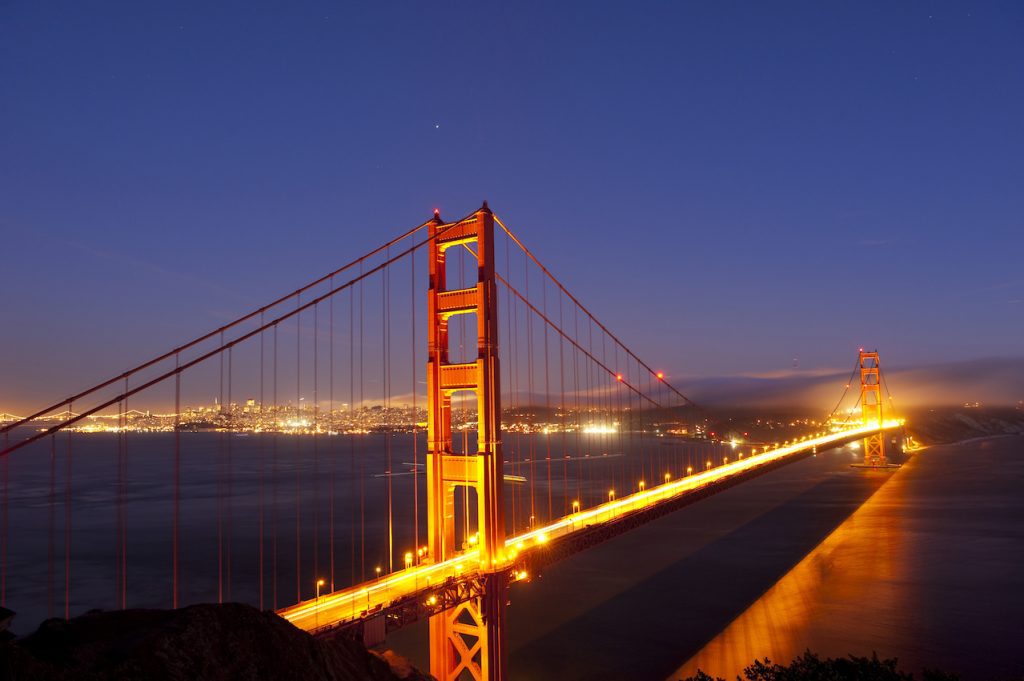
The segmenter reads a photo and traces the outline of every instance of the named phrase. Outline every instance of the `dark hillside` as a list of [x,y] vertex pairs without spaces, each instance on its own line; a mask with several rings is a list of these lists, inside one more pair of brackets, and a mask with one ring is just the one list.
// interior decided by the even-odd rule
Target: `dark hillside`
[[[380,657],[351,640],[317,640],[276,615],[241,604],[191,606],[177,610],[132,610],[112,612],[94,611],[70,620],[52,619],[43,623],[37,631],[22,639],[0,643],[0,679],[14,681],[42,679],[86,681],[113,679],[156,681],[189,681],[268,680],[339,681],[346,680],[393,681],[402,678]],[[414,671],[404,678],[414,680],[429,678]]]

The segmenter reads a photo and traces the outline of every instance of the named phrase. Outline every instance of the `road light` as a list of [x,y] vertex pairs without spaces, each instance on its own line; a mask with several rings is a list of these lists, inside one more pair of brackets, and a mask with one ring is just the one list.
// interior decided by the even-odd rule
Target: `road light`
[[692,466],[688,466],[686,470],[687,474],[687,475],[691,475],[693,471],[693,467]]
[[320,591],[321,587],[323,587],[325,583],[324,579],[321,578],[316,581],[316,595],[314,611],[315,615],[315,627],[319,629],[319,605]]
[[379,581],[381,573],[381,568],[382,567],[379,566],[375,567],[376,577],[378,581]]
[[664,476],[664,479],[666,484],[670,481],[671,477],[671,474],[668,472],[666,472]]
[[573,500],[572,505],[573,513],[578,513],[580,509],[580,502],[577,500]]
[[706,463],[706,469],[710,469],[712,467],[712,463],[709,459]]
[[405,566],[408,570],[412,565],[413,556],[411,552],[406,552],[404,557],[405,559]]
[[610,490],[609,489],[608,497],[609,501],[613,501],[615,498],[615,493],[614,489]]
[[638,487],[641,492],[645,490],[645,481],[641,480],[642,481],[639,481]]

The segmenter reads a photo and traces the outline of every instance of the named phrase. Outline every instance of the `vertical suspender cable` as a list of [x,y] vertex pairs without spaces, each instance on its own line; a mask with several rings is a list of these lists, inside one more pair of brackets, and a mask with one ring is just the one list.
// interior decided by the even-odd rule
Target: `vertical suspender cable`
[[[534,429],[531,423],[527,435],[529,462],[530,488],[530,512],[529,516],[531,527],[535,519],[536,515],[535,488],[535,463],[536,453],[534,449]],[[533,338],[533,316],[527,309],[526,316],[527,350],[527,395],[528,405],[532,404],[533,396],[533,350],[532,346]],[[529,261],[524,257],[524,288],[526,297],[529,298],[529,273],[528,269]]]
[[[176,373],[175,378],[174,433],[173,485],[172,492],[172,607],[176,609],[179,605],[179,552],[180,530],[180,474],[181,452],[181,373]],[[176,368],[180,367],[180,355],[176,352],[175,359]]]
[[[470,523],[469,516],[470,502],[468,470],[466,466],[466,476],[463,488],[464,531],[463,540],[468,542]],[[467,361],[471,355],[468,347],[465,315],[459,315],[462,351],[457,361]],[[458,285],[460,289],[466,288],[467,284],[465,270],[466,259],[464,253],[460,252],[459,257],[460,268]],[[469,456],[468,441],[468,424],[463,423],[463,456]],[[462,394],[459,399],[464,411],[465,400]],[[513,527],[514,525],[514,509],[513,511]]]
[[[544,379],[545,401],[545,422],[550,424],[551,418],[550,383],[550,373],[548,343],[548,324],[543,324],[544,336]],[[549,432],[545,437],[547,478],[547,514],[546,519],[549,524],[553,518],[551,447],[550,427],[544,429]],[[546,278],[542,278],[542,306],[545,317],[547,317],[547,309]]]
[[[296,602],[301,601],[301,464],[301,437],[296,433],[295,440],[295,456],[293,462],[294,471],[295,553],[295,572]],[[301,424],[302,418],[301,375],[301,311],[296,316],[296,422]],[[301,307],[301,293],[297,298],[297,307]]]
[[233,403],[233,348],[228,348],[227,385],[227,403],[228,431],[226,435],[226,490],[225,506],[226,524],[225,560],[226,589],[226,597],[227,601],[232,601],[232,513],[233,491],[233,438],[232,434],[235,426]]
[[[330,465],[329,486],[329,577],[330,591],[335,591],[335,547],[334,543],[335,527],[335,493],[337,462],[337,436],[334,391],[335,368],[334,359],[334,317],[335,299],[333,295],[329,302],[329,412],[328,425]],[[334,288],[333,276],[330,281],[330,289]]]
[[[563,472],[562,480],[563,515],[568,514],[568,468],[566,446],[566,414],[565,381],[564,338],[560,333],[559,338],[559,358],[560,408],[560,431],[561,455]],[[564,295],[559,294],[559,329],[564,329],[563,304]]]
[[582,506],[582,478],[583,474],[582,465],[582,441],[581,437],[582,423],[582,405],[580,397],[579,366],[579,321],[578,306],[574,306],[573,312],[574,316],[574,328],[573,339],[575,343],[573,350],[573,387],[575,399],[577,424],[576,429],[576,445],[574,455],[576,459],[576,487],[575,498]]
[[[125,419],[125,426],[123,432],[124,450],[121,479],[122,483],[121,496],[121,512],[122,516],[121,531],[122,588],[121,599],[121,609],[127,608],[128,560],[127,556],[128,512],[127,508],[128,496],[128,432],[129,404],[126,396],[124,401]],[[128,394],[128,378],[126,377],[124,383],[124,394]]]
[[47,603],[48,617],[54,617],[55,597],[55,555],[56,551],[55,540],[56,504],[56,434],[50,436],[49,496],[48,502],[48,569]]
[[[391,375],[390,358],[390,268],[385,268],[381,271],[382,277],[382,336],[383,380],[384,402],[386,418],[390,419],[390,381]],[[386,479],[388,562],[388,572],[393,572],[393,542],[392,453],[391,449],[392,441],[392,432],[389,426],[385,433],[386,465]],[[390,249],[386,253],[386,258],[390,259]]]
[[[354,313],[354,289],[350,288],[349,293],[349,422],[349,477],[348,492],[350,515],[350,579],[353,584],[356,578],[356,494],[355,439],[355,376]],[[360,580],[365,582],[365,575],[361,575]]]
[[73,467],[71,433],[69,430],[66,435],[66,472],[64,505],[65,509],[64,540],[64,556],[65,560],[64,573],[64,590],[65,594],[64,615],[65,620],[70,618],[70,582],[72,515],[72,473]]
[[[364,282],[361,278],[359,285],[359,374],[360,378],[359,385],[359,395],[360,415],[362,415],[365,402],[364,321]],[[360,546],[361,568],[361,581],[365,581],[366,565],[365,518],[365,460],[363,456],[359,456],[359,468],[358,472],[359,488],[360,520]],[[360,273],[362,274],[363,268],[360,264]]]
[[[603,390],[603,396],[601,400],[601,410],[604,414],[605,424],[609,432],[604,437],[604,455],[610,454],[611,448],[611,443],[615,437],[614,428],[615,419],[611,412],[611,390]],[[608,362],[607,334],[601,334],[601,362],[607,368]],[[609,490],[614,490],[615,486],[615,463],[613,460],[607,469]]]
[[319,399],[318,395],[319,383],[318,357],[319,353],[319,304],[313,306],[314,318],[313,349],[313,465],[312,475],[313,495],[313,577],[315,581],[319,580],[320,571],[319,566],[319,519],[320,497],[319,466]]
[[[3,489],[2,512],[2,518],[0,518],[0,540],[2,544],[0,548],[0,586],[0,606],[6,606],[8,559],[8,531],[9,525],[8,521],[9,501],[9,455],[4,455],[2,463]],[[9,432],[4,432],[4,444],[6,450],[10,445]]]
[[[513,413],[518,413],[519,404],[518,399],[519,383],[518,379],[519,361],[518,363],[519,350],[518,301],[515,301],[514,306],[510,306],[509,334],[510,342],[510,395],[511,399],[510,404]],[[514,437],[515,445],[512,452],[513,471],[516,475],[520,474],[519,466],[520,456],[521,435],[517,428]],[[512,527],[517,528],[517,513],[519,502],[520,491],[518,486],[512,486]],[[511,278],[512,274],[510,262],[506,262],[506,267]]]
[[412,253],[410,259],[411,271],[410,275],[411,327],[410,339],[411,345],[411,368],[412,378],[411,382],[412,396],[412,435],[413,457],[413,496],[414,544],[417,555],[419,555],[420,543],[419,536],[418,453],[417,373],[417,354],[416,349],[418,340],[416,330],[416,270],[415,266],[416,254]]
[[123,403],[118,401],[118,430],[116,434],[116,450],[117,454],[116,463],[117,475],[114,485],[115,535],[115,599],[116,607],[120,609],[121,579],[121,545],[120,541],[121,529],[120,490],[122,468],[121,464],[122,454],[122,443],[121,430],[123,426]]
[[271,531],[272,567],[271,571],[272,607],[276,610],[278,606],[278,500],[277,496],[278,480],[278,450],[280,413],[278,399],[278,324],[273,325],[273,376],[272,380],[274,429],[272,434],[271,485]]
[[[258,482],[258,556],[257,560],[258,580],[258,597],[259,607],[262,611],[265,607],[265,482],[265,437],[264,433],[266,413],[265,406],[265,333],[260,333],[260,365],[258,419],[260,432],[258,436],[259,459]],[[264,314],[260,313],[260,326],[264,326]]]
[[[223,603],[224,597],[224,555],[223,551],[224,537],[223,508],[223,495],[224,475],[223,471],[224,459],[224,440],[225,436],[224,421],[224,355],[222,351],[218,356],[219,362],[219,412],[217,416],[218,424],[217,481],[217,495],[216,504],[218,548],[218,603]],[[223,330],[220,335],[220,346],[224,346]]]

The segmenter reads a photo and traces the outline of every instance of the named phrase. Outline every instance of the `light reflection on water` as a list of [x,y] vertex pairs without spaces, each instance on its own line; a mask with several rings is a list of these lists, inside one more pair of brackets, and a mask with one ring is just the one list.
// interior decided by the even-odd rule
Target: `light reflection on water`
[[869,655],[898,658],[903,669],[918,672],[926,666],[961,673],[965,679],[1019,677],[1024,671],[1024,571],[1019,569],[1024,562],[1024,501],[1019,488],[1024,479],[1024,449],[1021,438],[1002,438],[925,450],[914,459],[820,545],[668,678],[692,676],[699,668],[715,676],[733,678],[756,658],[785,662],[809,648],[824,656]]
[[[774,661],[788,661],[808,648],[807,635],[822,618],[838,618],[831,624],[850,642],[856,641],[860,629],[873,626],[872,622],[863,620],[843,611],[864,602],[881,601],[896,605],[905,593],[895,583],[904,578],[900,566],[903,562],[896,554],[903,550],[902,534],[888,519],[887,512],[903,493],[903,480],[896,476],[814,550],[689,661],[669,678],[676,679],[695,674],[698,668],[731,679],[756,659],[768,658]],[[843,579],[832,580],[839,573]]]

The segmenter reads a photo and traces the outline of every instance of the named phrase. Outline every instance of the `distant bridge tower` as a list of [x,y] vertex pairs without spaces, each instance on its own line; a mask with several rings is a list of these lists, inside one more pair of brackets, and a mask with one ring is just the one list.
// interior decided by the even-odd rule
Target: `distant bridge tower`
[[[503,568],[505,533],[500,415],[500,386],[494,244],[494,218],[486,202],[472,217],[458,223],[444,224],[437,212],[430,224],[428,313],[429,345],[427,372],[428,417],[428,549],[432,561],[442,561],[455,555],[455,489],[462,486],[467,495],[475,494],[477,541],[481,570],[485,574],[479,596],[429,618],[430,673],[440,681],[461,680],[466,672],[477,681],[502,681],[506,676],[503,626],[508,582]],[[476,455],[458,455],[452,450],[451,399],[454,392],[473,392],[477,399],[478,422]],[[449,363],[449,318],[462,314],[476,315],[478,359],[467,363]],[[477,285],[463,289],[448,290],[446,279],[446,254],[449,248],[476,243]]]
[[[879,356],[877,351],[867,352],[861,349],[859,353],[859,362],[861,382],[861,406],[864,425],[876,425],[881,428],[883,421],[883,408],[881,394]],[[884,467],[888,465],[885,453],[885,437],[884,432],[880,431],[864,438],[865,466]]]

